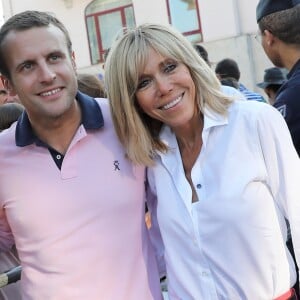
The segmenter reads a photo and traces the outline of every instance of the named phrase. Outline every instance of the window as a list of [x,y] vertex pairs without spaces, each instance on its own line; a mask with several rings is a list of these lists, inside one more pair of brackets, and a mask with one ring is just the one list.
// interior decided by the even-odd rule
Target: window
[[132,0],[123,0],[119,1],[113,0],[95,0],[86,7],[85,14],[86,22],[89,44],[91,60],[91,64],[96,64],[104,61],[104,54],[110,47],[117,34],[125,27],[135,27],[134,10],[133,12]]
[[167,6],[169,18],[169,22],[178,30],[183,34],[193,43],[197,43],[202,41],[202,35],[200,23],[199,9],[197,0],[167,0]]

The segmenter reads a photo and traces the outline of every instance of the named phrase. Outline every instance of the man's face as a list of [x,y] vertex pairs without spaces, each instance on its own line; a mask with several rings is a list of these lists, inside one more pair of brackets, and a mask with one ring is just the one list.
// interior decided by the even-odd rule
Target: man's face
[[3,42],[3,48],[10,76],[8,80],[8,85],[12,95],[18,95],[20,101],[24,106],[28,114],[31,121],[52,120],[64,117],[74,105],[74,101],[77,90],[77,83],[74,57],[70,55],[67,45],[65,36],[61,30],[53,25],[42,27],[34,27],[30,29],[22,31],[10,31]]
[[266,54],[271,61],[274,65],[281,68],[284,67],[279,50],[278,44],[278,40],[274,37],[272,33],[267,30],[263,30],[265,31],[261,33],[261,43],[264,50]]

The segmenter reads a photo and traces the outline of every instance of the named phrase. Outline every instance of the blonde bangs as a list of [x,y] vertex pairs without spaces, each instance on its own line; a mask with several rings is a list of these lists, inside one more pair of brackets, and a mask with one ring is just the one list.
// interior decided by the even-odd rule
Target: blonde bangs
[[187,39],[171,27],[154,24],[145,24],[134,29],[130,29],[121,37],[115,41],[109,53],[105,67],[105,80],[108,97],[111,102],[111,106],[112,116],[118,137],[125,148],[129,159],[135,163],[148,165],[153,165],[153,157],[157,151],[168,151],[167,146],[159,139],[158,130],[160,124],[148,120],[148,117],[144,115],[137,104],[135,95],[137,90],[140,75],[142,74],[149,58],[149,51],[151,48],[164,57],[170,58],[184,64],[189,70],[196,88],[197,102],[199,112],[204,113],[204,106],[209,106],[212,110],[222,114],[226,114],[227,108],[231,102],[231,99],[222,94],[220,88],[220,83],[215,74],[203,59],[201,58],[192,45]]
[[152,145],[151,136],[144,124],[137,110],[135,99],[135,93],[138,85],[139,75],[143,70],[147,60],[149,48],[143,38],[136,39],[134,30],[126,33],[127,39],[121,39],[116,41],[113,45],[107,58],[105,66],[105,83],[108,97],[111,102],[111,112],[116,132],[127,153],[128,158],[135,163],[149,165],[153,164],[151,157],[153,152]]

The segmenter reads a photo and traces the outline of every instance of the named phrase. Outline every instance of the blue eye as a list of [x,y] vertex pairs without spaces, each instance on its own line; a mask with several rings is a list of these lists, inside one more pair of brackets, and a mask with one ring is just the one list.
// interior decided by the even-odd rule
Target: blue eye
[[148,84],[149,86],[150,80],[151,79],[143,79],[139,81],[138,86],[137,88],[140,89],[145,88]]
[[27,62],[23,64],[22,69],[28,70],[32,68],[33,64],[29,62]]
[[177,63],[169,63],[171,64],[167,64],[164,69],[164,72],[169,73],[173,71],[177,66]]
[[52,54],[50,57],[50,60],[54,62],[60,59],[61,57],[61,56],[56,54]]

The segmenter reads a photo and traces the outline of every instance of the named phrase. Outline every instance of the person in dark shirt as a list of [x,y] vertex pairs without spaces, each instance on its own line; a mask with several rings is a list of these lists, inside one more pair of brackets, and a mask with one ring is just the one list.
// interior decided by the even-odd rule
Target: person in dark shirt
[[261,38],[262,46],[266,54],[275,66],[290,70],[287,76],[288,80],[278,91],[274,105],[281,113],[285,119],[289,128],[295,148],[300,156],[300,103],[299,99],[300,91],[300,0],[287,1],[285,0],[261,0],[258,4],[256,13],[259,30],[258,34]]
[[[259,29],[258,35],[261,39],[262,46],[266,54],[275,66],[285,68],[290,71],[287,75],[288,81],[278,90],[274,105],[282,114],[288,126],[293,142],[299,156],[300,154],[300,103],[299,99],[300,89],[300,0],[293,0],[289,1],[283,0],[260,0],[256,9],[256,17]],[[293,243],[289,234],[287,245],[295,260]],[[294,287],[299,299],[299,274],[296,283]]]

